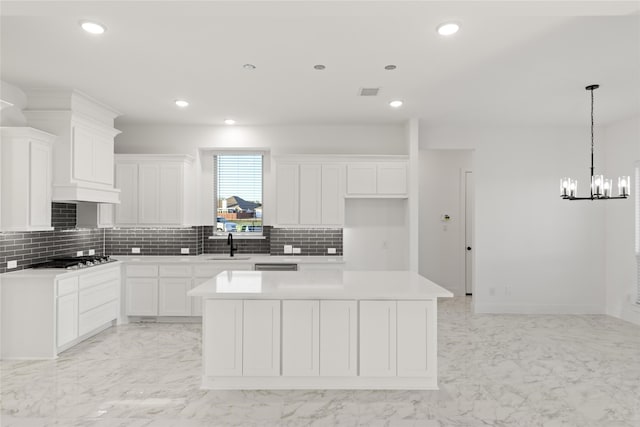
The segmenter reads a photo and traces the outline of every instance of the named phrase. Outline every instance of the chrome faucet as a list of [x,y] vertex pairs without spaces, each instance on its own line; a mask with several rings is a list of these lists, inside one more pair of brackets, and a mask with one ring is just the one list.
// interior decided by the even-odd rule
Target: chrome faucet
[[234,252],[238,250],[238,247],[233,245],[233,234],[229,232],[227,240],[227,245],[231,246],[230,247],[230,257],[232,257],[234,256]]

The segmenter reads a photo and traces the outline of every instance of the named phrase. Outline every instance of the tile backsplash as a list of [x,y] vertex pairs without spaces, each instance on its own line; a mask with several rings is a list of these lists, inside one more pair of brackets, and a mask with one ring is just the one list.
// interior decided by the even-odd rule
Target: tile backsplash
[[[76,205],[69,203],[52,203],[52,224],[55,230],[30,232],[0,232],[0,273],[28,268],[35,264],[60,256],[75,256],[77,251],[87,251],[92,248],[97,255],[131,255],[133,247],[140,248],[140,255],[181,255],[181,248],[189,248],[189,255],[199,255],[205,253],[227,253],[229,249],[226,239],[209,239],[213,232],[213,226],[205,226],[174,228],[76,229]],[[264,239],[235,239],[234,243],[238,246],[238,253],[259,253],[275,255],[284,255],[284,245],[291,245],[300,249],[301,253],[295,256],[329,255],[326,249],[335,247],[337,256],[343,255],[343,244],[342,229],[287,229],[264,226]],[[8,260],[17,260],[18,265],[16,269],[6,270]]]

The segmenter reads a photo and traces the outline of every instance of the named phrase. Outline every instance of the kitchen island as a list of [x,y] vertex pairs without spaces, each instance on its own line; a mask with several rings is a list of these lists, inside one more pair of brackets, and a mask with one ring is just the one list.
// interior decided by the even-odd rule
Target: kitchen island
[[450,292],[416,273],[407,271],[348,271],[330,270],[301,272],[251,271],[224,271],[190,291],[188,295],[203,298],[203,388],[210,389],[415,389],[424,390],[437,389],[437,298],[453,296]]

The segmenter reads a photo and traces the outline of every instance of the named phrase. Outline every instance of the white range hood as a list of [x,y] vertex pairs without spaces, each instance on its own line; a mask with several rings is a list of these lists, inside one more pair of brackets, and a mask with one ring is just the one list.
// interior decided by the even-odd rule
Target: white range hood
[[52,200],[62,202],[75,202],[120,203],[120,190],[114,187],[114,137],[121,132],[114,128],[114,120],[120,113],[77,90],[63,89],[30,89],[25,91],[28,99],[24,114],[30,126],[56,135],[53,151],[53,179]]

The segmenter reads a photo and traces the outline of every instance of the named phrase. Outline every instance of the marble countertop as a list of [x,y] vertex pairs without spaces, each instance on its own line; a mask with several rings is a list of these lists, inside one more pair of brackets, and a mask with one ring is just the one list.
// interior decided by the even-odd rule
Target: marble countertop
[[253,264],[258,263],[276,263],[285,264],[289,263],[302,264],[343,264],[344,260],[342,256],[273,256],[266,254],[235,254],[232,260],[227,254],[202,254],[195,256],[142,256],[120,255],[114,255],[111,257],[125,262],[148,263],[223,263],[227,262],[240,263],[244,262]]
[[390,300],[415,300],[445,297],[453,297],[452,293],[415,272],[405,271],[341,271],[337,270],[325,271],[288,271],[284,272],[272,271],[235,271],[229,270],[221,273],[189,291],[187,295],[218,299],[343,299],[356,300],[367,299]]
[[57,278],[72,277],[83,273],[96,272],[109,267],[122,265],[122,261],[114,261],[109,263],[76,270],[69,270],[58,268],[40,268],[36,269],[32,268],[4,273],[0,275],[0,280],[5,279],[50,279]]

